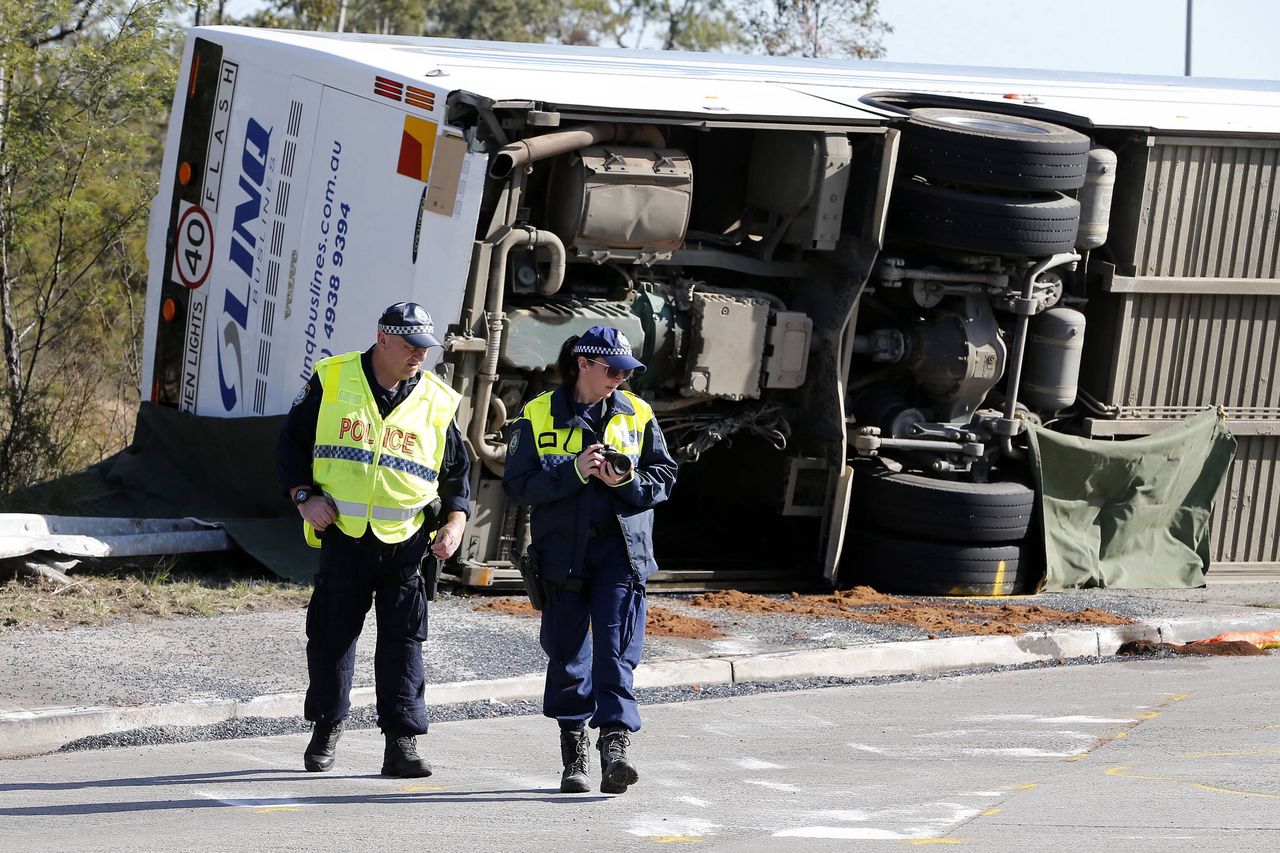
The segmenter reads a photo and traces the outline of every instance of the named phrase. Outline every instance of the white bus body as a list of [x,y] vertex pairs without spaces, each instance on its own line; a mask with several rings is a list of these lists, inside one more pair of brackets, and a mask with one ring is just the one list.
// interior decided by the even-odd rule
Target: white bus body
[[[1074,400],[1076,368],[1036,341],[1020,318],[1071,305],[1090,322],[1080,381],[1096,407],[1077,421],[1085,434],[1142,434],[1216,402],[1248,421],[1235,489],[1280,491],[1272,427],[1280,421],[1274,350],[1280,322],[1277,256],[1280,88],[1266,84],[1005,71],[199,27],[188,37],[149,234],[143,400],[214,419],[282,414],[320,357],[368,346],[380,308],[406,298],[425,304],[448,339],[445,375],[466,398],[459,420],[476,456],[476,512],[457,567],[474,584],[504,578],[527,533],[527,517],[500,492],[502,420],[548,380],[558,342],[594,322],[621,322],[653,369],[638,390],[683,427],[682,490],[692,493],[671,515],[723,501],[744,526],[724,536],[742,541],[775,515],[807,544],[795,561],[834,580],[850,498],[851,458],[902,453],[915,468],[962,478],[1009,463],[1014,404],[1052,416],[1051,392],[1018,394],[1023,346],[1052,357],[1054,375]],[[950,151],[902,150],[931,108],[963,148],[968,115],[1003,114],[1019,134],[1039,119],[1088,137],[1104,177],[1060,191],[1030,185],[954,187],[944,174]],[[1250,307],[1218,320],[1249,325],[1224,334],[1220,359],[1263,346],[1273,365],[1218,386],[1162,397],[1160,377],[1135,379],[1134,364],[1167,365],[1180,339],[1149,325],[1152,309],[1184,324],[1201,319],[1193,300],[1218,296]],[[985,217],[991,198],[1056,197],[1085,221],[1043,254],[1020,232],[992,243],[952,215],[928,227],[909,217],[957,191]],[[1276,563],[1280,507],[1233,507],[1215,525],[1220,561]],[[742,548],[730,567],[700,571],[696,529],[659,543],[695,584],[765,579]],[[742,434],[738,451],[716,441],[705,424],[718,418]],[[991,117],[975,120],[980,133],[1003,132]],[[527,140],[546,142],[555,150],[528,153]]]

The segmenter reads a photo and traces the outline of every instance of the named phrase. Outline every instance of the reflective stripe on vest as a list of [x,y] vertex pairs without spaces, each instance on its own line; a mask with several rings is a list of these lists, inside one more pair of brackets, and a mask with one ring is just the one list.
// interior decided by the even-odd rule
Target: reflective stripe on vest
[[[575,459],[583,449],[584,441],[580,427],[556,429],[551,411],[551,392],[545,392],[524,405],[523,415],[530,423],[540,463],[544,469],[551,469]],[[613,393],[622,395],[632,404],[634,415],[616,411],[610,415],[602,441],[629,458],[638,466],[646,426],[653,417],[652,409],[646,402],[629,392],[618,390]]]
[[[337,527],[346,535],[357,539],[370,529],[379,540],[391,543],[404,541],[420,528],[424,519],[423,511],[437,495],[439,471],[443,461],[447,432],[461,397],[431,373],[422,373],[413,391],[383,421],[367,381],[358,351],[324,359],[315,364],[323,391],[313,450],[313,478],[338,509]],[[303,524],[308,544],[320,545],[314,530]]]

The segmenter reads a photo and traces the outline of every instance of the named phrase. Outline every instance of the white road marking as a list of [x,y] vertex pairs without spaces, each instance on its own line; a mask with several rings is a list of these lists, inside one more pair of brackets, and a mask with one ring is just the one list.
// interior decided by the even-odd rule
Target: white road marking
[[993,729],[965,729],[934,732],[920,732],[912,735],[916,738],[922,739],[939,738],[969,738],[986,735],[997,735],[1003,738],[1035,738],[1068,737],[1084,740],[1092,741],[1096,739],[1097,735],[1088,733],[1063,730],[1029,731],[1025,730]]
[[[1011,757],[1028,757],[1059,758],[1079,755],[1088,751],[1086,747],[1064,751],[1049,750],[1030,747],[984,747],[959,748],[947,746],[913,747],[898,749],[889,749],[862,744],[848,743],[849,747],[857,751],[903,759],[924,760],[943,760],[961,756],[984,755],[999,755]],[[1094,739],[1077,736],[1078,739],[1091,741]]]
[[705,808],[711,805],[709,802],[692,796],[681,796],[679,799],[686,804],[701,808]]
[[1022,747],[1012,748],[967,748],[960,751],[966,755],[994,755],[1012,757],[1041,758],[1059,758],[1079,755],[1087,751],[1086,749],[1074,750],[1064,752]]
[[848,746],[855,750],[877,754],[885,754],[886,750],[882,748],[872,746],[864,744],[853,743],[849,743]]
[[1088,716],[1069,716],[1043,717],[1027,714],[1003,714],[1001,715],[981,715],[964,718],[964,722],[1020,721],[1047,724],[1119,724],[1136,722],[1135,718],[1111,718]]
[[885,830],[866,828],[816,826],[818,827],[804,827],[778,831],[773,833],[773,837],[817,838],[824,839],[857,840],[908,840],[918,837]]
[[754,758],[745,758],[732,762],[743,769],[750,770],[782,769],[781,765]]
[[745,779],[741,781],[745,784],[754,785],[774,790],[782,791],[790,793],[799,793],[800,789],[795,785],[787,783],[781,783],[763,780],[751,780]]
[[713,834],[720,825],[704,819],[677,816],[637,815],[627,832],[638,837],[700,837]]
[[812,825],[776,831],[773,837],[790,837],[877,840],[915,840],[939,837],[954,827],[980,814],[981,810],[956,803],[939,802],[876,810],[835,810],[810,813],[807,817],[838,823],[879,824],[875,826],[850,826]]
[[224,798],[211,793],[196,791],[198,796],[220,803],[226,806],[261,809],[292,809],[306,807],[307,803],[295,801],[278,796],[257,798],[253,797],[237,798]]

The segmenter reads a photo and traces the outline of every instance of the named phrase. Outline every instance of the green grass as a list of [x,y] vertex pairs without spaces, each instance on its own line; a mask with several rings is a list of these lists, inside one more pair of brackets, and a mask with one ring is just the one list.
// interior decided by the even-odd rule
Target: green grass
[[115,621],[171,618],[181,616],[210,617],[223,614],[288,609],[306,606],[312,588],[285,581],[268,574],[242,556],[226,553],[179,558],[165,557],[148,566],[118,564],[71,570],[72,585],[61,587],[49,581],[24,575],[0,576],[0,631],[31,627],[54,628],[103,625]]

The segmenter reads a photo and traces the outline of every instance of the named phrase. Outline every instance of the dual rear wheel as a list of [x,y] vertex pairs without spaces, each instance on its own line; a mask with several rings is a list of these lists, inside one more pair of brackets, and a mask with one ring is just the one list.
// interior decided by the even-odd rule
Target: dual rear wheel
[[1028,536],[1034,518],[1035,490],[1016,482],[975,483],[939,480],[911,473],[897,473],[867,465],[855,474],[852,527],[844,554],[851,580],[890,593],[953,596],[1000,596],[1033,592],[1041,576],[1038,554]]
[[1090,138],[1066,127],[1019,116],[955,109],[916,109],[903,128],[897,171],[904,178],[894,187],[889,228],[894,238],[955,250],[1010,256],[1046,256],[1073,249],[1080,222],[1080,202],[1066,194],[1083,186],[1088,165]]

